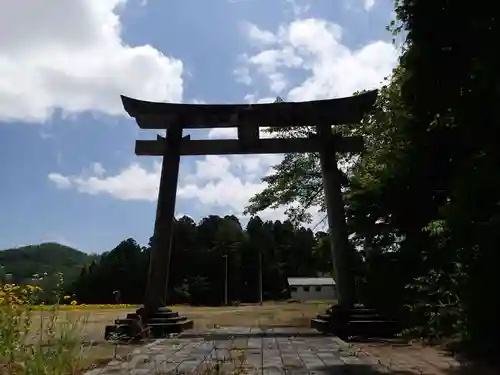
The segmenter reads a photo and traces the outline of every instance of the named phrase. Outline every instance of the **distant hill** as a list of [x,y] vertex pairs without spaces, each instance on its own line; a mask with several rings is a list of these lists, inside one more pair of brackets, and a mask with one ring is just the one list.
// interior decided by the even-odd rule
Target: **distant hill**
[[46,272],[50,275],[60,272],[63,273],[66,281],[72,281],[79,275],[83,265],[89,264],[98,256],[87,254],[73,248],[56,243],[44,243],[37,245],[30,245],[12,249],[0,250],[0,263],[4,268],[4,273],[12,273],[14,282],[20,282],[30,278],[35,274],[42,274]]

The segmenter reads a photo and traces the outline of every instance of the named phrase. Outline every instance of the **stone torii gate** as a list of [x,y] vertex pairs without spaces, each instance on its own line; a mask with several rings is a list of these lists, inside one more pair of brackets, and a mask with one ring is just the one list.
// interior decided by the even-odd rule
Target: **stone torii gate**
[[[332,125],[357,123],[372,108],[377,96],[377,90],[354,96],[335,99],[301,102],[288,102],[248,105],[217,105],[179,104],[148,102],[122,96],[123,105],[128,114],[135,119],[141,129],[166,130],[166,138],[158,136],[156,140],[137,140],[135,146],[136,156],[163,156],[156,215],[150,260],[147,288],[145,296],[143,318],[153,327],[163,325],[164,331],[180,330],[192,326],[192,322],[166,308],[176,194],[178,182],[180,156],[191,155],[254,154],[319,152],[325,193],[334,273],[338,289],[339,306],[343,312],[351,309],[354,301],[354,290],[349,259],[348,237],[341,191],[341,175],[337,165],[336,153],[361,152],[363,148],[363,137],[342,137],[332,132]],[[307,138],[295,139],[259,139],[259,127],[271,126],[276,127],[311,126],[315,127],[316,133]],[[223,128],[237,127],[238,139],[200,140],[191,140],[189,135],[183,136],[183,129]]]

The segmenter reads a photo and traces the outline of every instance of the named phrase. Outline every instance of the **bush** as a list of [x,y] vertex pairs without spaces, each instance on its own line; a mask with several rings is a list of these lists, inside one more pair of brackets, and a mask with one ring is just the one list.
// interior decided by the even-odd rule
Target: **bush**
[[47,310],[34,311],[42,290],[38,287],[29,285],[0,284],[0,373],[8,375],[65,375],[75,373],[80,367],[82,355],[82,344],[79,326],[79,322],[69,322],[61,321],[58,303]]

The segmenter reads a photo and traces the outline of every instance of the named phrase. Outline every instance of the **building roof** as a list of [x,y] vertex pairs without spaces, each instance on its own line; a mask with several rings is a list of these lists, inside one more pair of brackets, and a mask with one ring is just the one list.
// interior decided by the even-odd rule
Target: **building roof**
[[236,127],[242,124],[253,124],[259,126],[282,126],[319,125],[323,124],[328,125],[349,124],[359,122],[367,111],[371,109],[377,97],[378,91],[372,90],[359,95],[349,97],[301,102],[288,102],[257,104],[188,104],[152,102],[121,96],[124,109],[130,116],[134,118],[141,129],[167,129],[171,126],[180,126],[188,128]]
[[317,286],[330,285],[334,285],[336,284],[335,280],[331,277],[289,277],[291,278],[287,278],[289,286],[314,286],[319,285]]

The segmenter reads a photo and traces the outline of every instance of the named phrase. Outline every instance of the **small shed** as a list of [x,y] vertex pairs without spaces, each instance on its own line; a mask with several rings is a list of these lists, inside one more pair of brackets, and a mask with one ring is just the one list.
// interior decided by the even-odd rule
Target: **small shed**
[[333,300],[337,299],[336,283],[332,277],[291,277],[287,279],[292,300],[293,299],[303,301],[308,301]]

